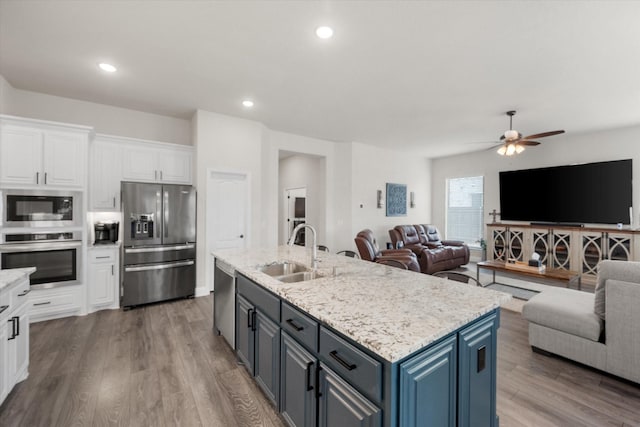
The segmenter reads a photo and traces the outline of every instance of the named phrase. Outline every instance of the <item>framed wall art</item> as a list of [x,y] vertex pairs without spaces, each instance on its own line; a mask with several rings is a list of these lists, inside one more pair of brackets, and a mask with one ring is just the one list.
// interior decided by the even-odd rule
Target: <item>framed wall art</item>
[[386,216],[407,216],[407,186],[403,184],[386,183]]

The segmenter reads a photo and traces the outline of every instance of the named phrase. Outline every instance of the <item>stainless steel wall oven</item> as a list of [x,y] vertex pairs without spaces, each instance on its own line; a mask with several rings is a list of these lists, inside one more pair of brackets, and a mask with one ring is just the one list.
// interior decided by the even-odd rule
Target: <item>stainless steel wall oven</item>
[[3,217],[1,222],[6,227],[34,228],[39,227],[59,227],[82,226],[82,193],[71,191],[29,190],[2,190]]
[[38,233],[6,234],[0,247],[0,261],[3,269],[27,267],[36,267],[36,271],[30,276],[31,288],[47,288],[80,283],[82,268],[81,241],[80,232],[63,232],[61,233]]

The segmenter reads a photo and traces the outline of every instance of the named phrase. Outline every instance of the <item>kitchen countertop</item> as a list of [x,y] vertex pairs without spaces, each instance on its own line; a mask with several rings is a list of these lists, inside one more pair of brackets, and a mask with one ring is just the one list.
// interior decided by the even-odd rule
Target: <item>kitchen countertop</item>
[[0,270],[0,290],[8,286],[10,286],[22,280],[27,277],[31,274],[36,271],[36,267],[25,267],[27,268],[22,268],[6,269]]
[[310,265],[311,251],[301,247],[290,247],[285,245],[269,249],[233,249],[217,250],[212,253],[216,258],[222,260],[247,277],[388,361],[397,362],[500,306],[511,299],[511,295],[462,283],[339,255],[318,251],[319,263],[318,273],[324,277],[304,282],[283,283],[259,271],[258,267],[267,263],[285,260]]

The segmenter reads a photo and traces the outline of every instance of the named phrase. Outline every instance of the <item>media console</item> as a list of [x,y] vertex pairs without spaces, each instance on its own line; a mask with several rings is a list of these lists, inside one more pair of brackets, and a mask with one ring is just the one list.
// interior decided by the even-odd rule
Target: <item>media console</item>
[[528,260],[534,252],[538,253],[542,262],[547,268],[576,271],[582,275],[583,282],[595,283],[597,264],[603,259],[640,261],[640,230],[622,229],[592,226],[547,224],[543,225],[492,223],[487,225],[487,256],[489,260],[504,261],[511,259],[524,262]]

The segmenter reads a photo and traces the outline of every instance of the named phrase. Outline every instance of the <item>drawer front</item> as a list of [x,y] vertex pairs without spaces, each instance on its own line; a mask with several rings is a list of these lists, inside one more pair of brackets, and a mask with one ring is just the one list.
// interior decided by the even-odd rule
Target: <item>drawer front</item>
[[30,293],[30,283],[28,278],[16,286],[12,287],[12,288],[9,292],[9,305],[10,307],[7,311],[15,310],[21,306],[28,302],[29,298],[28,294]]
[[90,249],[89,252],[89,263],[112,263],[116,262],[116,249]]
[[364,353],[353,345],[338,336],[322,326],[320,328],[320,348],[319,353],[325,362],[341,376],[367,396],[379,403],[382,399],[382,364]]
[[33,320],[42,317],[66,313],[72,313],[81,309],[79,287],[70,287],[57,288],[49,290],[44,290],[32,293],[29,302],[29,314]]
[[282,328],[288,332],[294,338],[305,345],[314,352],[318,352],[318,323],[309,317],[285,302],[282,302]]
[[280,299],[270,293],[242,275],[238,275],[237,280],[237,288],[239,293],[258,308],[265,314],[278,323],[280,322]]

